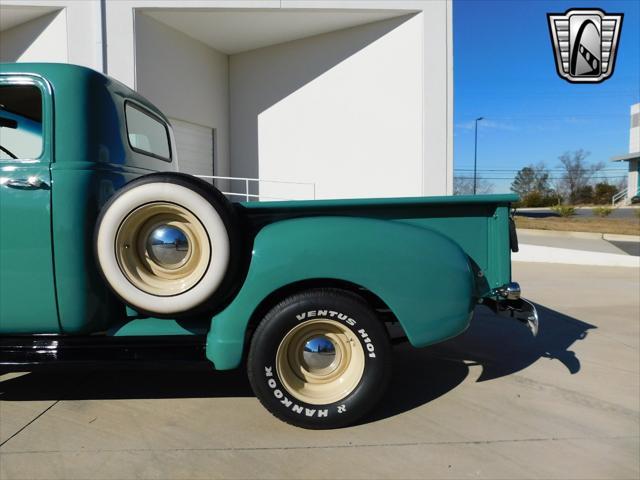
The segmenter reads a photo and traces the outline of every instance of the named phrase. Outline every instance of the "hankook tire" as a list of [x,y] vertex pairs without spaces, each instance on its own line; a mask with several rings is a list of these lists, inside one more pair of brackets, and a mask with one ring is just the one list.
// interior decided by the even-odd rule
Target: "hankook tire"
[[290,297],[273,307],[262,320],[252,338],[248,358],[248,376],[254,392],[263,405],[277,418],[300,427],[314,429],[325,429],[341,427],[352,424],[370,412],[385,391],[390,374],[390,344],[386,330],[374,311],[362,298],[350,292],[336,289],[313,289]]

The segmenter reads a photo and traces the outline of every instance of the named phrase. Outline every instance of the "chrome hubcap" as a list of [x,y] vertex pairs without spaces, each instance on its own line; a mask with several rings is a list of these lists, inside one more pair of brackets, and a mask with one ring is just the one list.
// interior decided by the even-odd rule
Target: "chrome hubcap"
[[174,269],[178,268],[185,263],[189,256],[190,251],[190,247],[188,239],[185,233],[180,229],[176,227],[168,225],[160,225],[153,230],[149,235],[146,244],[146,250],[153,261],[160,266],[167,269]]
[[319,335],[311,338],[304,343],[303,352],[303,359],[310,372],[324,370],[331,366],[335,362],[336,354],[335,346],[330,339],[323,335]]

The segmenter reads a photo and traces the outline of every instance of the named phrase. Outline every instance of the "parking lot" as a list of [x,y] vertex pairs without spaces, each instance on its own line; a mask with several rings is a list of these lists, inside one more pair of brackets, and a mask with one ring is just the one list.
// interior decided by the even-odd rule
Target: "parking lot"
[[394,377],[389,392],[373,416],[357,426],[335,431],[307,431],[283,424],[266,412],[252,395],[243,372],[79,372],[67,374],[5,374],[0,385],[0,478],[419,478],[637,478],[640,474],[640,327],[640,272],[634,268],[623,268],[514,263],[514,277],[523,287],[524,295],[539,305],[540,334],[534,340],[522,326],[479,310],[466,334],[439,346],[417,350],[405,345],[395,347]]

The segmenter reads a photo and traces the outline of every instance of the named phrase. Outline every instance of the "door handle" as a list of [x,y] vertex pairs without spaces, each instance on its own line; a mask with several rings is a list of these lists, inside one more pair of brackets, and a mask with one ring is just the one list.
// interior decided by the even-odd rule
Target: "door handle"
[[29,190],[42,189],[46,189],[49,187],[47,183],[38,177],[33,176],[26,179],[7,179],[3,184],[11,188]]

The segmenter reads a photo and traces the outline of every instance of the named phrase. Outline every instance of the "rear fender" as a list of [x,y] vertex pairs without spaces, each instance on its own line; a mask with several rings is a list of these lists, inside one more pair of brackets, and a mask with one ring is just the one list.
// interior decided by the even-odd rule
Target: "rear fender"
[[393,221],[348,217],[308,217],[277,222],[263,228],[255,238],[251,262],[244,284],[232,302],[222,311],[213,317],[207,340],[206,353],[217,369],[230,369],[239,366],[242,356],[247,325],[260,303],[274,291],[292,284],[313,279],[334,279],[358,285],[371,291],[386,303],[398,319],[412,345],[420,347],[441,341],[461,333],[468,325],[475,302],[473,274],[466,254],[456,243],[445,236],[429,229]]

